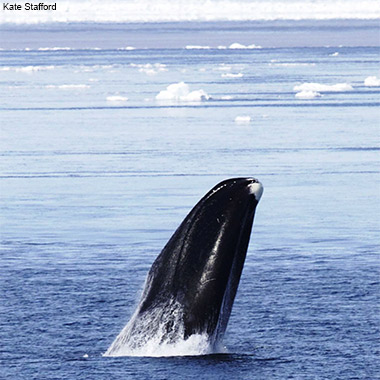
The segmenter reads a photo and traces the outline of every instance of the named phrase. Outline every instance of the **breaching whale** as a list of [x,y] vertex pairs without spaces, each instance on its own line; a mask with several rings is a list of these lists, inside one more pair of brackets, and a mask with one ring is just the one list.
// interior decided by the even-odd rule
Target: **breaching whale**
[[177,229],[153,264],[148,274],[140,302],[133,316],[108,349],[104,356],[120,356],[129,355],[150,356],[148,347],[168,346],[177,344],[197,336],[206,340],[210,353],[221,342],[227,325],[243,268],[251,232],[255,211],[263,191],[261,183],[253,178],[234,178],[223,181],[210,190],[193,208]]

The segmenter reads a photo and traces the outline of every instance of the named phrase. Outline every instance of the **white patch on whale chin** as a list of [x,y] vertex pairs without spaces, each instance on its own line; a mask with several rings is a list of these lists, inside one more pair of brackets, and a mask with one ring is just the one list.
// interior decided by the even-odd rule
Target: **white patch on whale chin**
[[263,187],[261,183],[259,182],[253,182],[255,183],[251,183],[249,186],[250,193],[254,195],[257,201],[258,203],[262,195],[263,191]]

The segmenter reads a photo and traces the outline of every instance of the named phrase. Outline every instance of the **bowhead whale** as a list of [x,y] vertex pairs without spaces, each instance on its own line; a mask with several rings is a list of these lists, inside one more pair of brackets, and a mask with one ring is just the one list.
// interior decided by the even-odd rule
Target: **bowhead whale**
[[262,185],[255,178],[234,178],[223,181],[210,190],[193,208],[177,229],[153,264],[148,274],[139,305],[131,319],[106,352],[104,356],[115,356],[132,355],[136,351],[143,355],[144,348],[153,342],[157,345],[174,345],[180,341],[185,341],[194,336],[205,336],[211,348],[219,344],[225,332],[243,268],[251,232],[255,211],[263,191]]

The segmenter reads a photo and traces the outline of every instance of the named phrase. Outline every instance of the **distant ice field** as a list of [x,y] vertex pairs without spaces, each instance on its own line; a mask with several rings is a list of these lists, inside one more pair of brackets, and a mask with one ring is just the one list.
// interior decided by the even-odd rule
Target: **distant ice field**
[[186,48],[190,50],[221,50],[241,46],[254,48],[258,47],[269,48],[292,47],[337,47],[341,46],[348,47],[379,46],[379,23],[377,19],[365,20],[356,19],[302,20],[292,21],[287,20],[229,21],[210,21],[206,22],[192,21],[177,22],[129,23],[88,23],[84,22],[64,23],[44,23],[35,25],[21,24],[0,24],[1,35],[0,48],[5,50],[22,49],[42,50],[51,49],[65,50],[70,49],[118,49],[122,50],[141,49],[179,49]]

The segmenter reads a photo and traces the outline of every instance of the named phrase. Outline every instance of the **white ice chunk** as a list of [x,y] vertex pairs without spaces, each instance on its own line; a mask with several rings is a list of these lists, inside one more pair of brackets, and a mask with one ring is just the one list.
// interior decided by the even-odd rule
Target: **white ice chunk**
[[235,123],[250,123],[251,121],[251,117],[246,115],[242,115],[240,116],[236,116],[235,119]]
[[376,87],[380,86],[380,79],[375,76],[370,76],[366,78],[364,82],[364,85],[368,87]]
[[261,46],[253,44],[249,45],[245,45],[238,43],[232,43],[229,47],[229,49],[261,49]]
[[128,101],[128,98],[123,96],[117,95],[113,95],[111,96],[107,96],[106,100],[108,101],[106,102],[123,102]]
[[202,49],[206,50],[211,49],[210,46],[194,45],[187,45],[185,48],[185,49],[190,50],[202,50]]
[[204,90],[200,89],[201,90],[190,91],[189,85],[183,82],[180,82],[169,85],[166,89],[162,91],[156,96],[156,100],[165,101],[179,101],[198,102],[210,99],[210,97]]
[[295,94],[295,97],[299,99],[313,99],[317,97],[320,97],[321,95],[320,93],[315,91],[304,90]]
[[225,73],[220,75],[222,76],[220,77],[227,78],[240,78],[244,76],[242,73],[236,73],[238,74],[230,73]]

